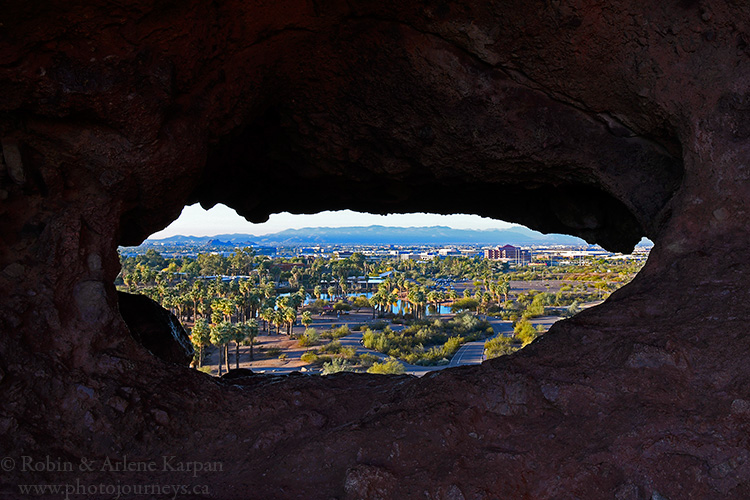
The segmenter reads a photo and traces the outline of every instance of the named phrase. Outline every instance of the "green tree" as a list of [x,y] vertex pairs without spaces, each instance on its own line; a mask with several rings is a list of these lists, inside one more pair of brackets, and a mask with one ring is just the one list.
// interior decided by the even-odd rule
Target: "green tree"
[[235,249],[228,259],[229,269],[229,274],[237,276],[238,275],[249,275],[252,270],[252,264],[254,259],[255,253],[252,248],[244,247],[246,248],[239,248]]
[[312,315],[310,311],[304,311],[301,317],[301,322],[304,326],[306,331],[308,329],[313,322]]
[[479,307],[479,302],[477,299],[470,297],[466,297],[455,300],[451,305],[451,309],[453,312],[468,311],[474,311]]
[[222,376],[222,356],[226,367],[226,371],[228,372],[229,368],[227,348],[228,344],[233,338],[233,325],[228,322],[224,321],[217,324],[212,325],[210,329],[210,337],[211,343],[217,347],[219,352],[218,371],[218,375]]
[[201,276],[218,276],[226,274],[227,264],[226,258],[219,254],[207,253],[201,253],[196,257],[196,261],[200,269]]
[[[245,345],[250,345],[250,360],[254,360],[254,345],[255,339],[258,335],[259,332],[258,321],[252,318],[238,325],[238,330],[241,330],[240,341]],[[239,351],[237,351],[236,358],[238,361],[239,357]]]
[[264,321],[265,325],[265,330],[270,334],[271,330],[271,326],[274,321],[275,317],[275,310],[269,307],[265,307],[267,308],[262,309],[259,315],[262,320]]
[[361,309],[365,307],[369,307],[370,303],[368,299],[367,299],[365,295],[360,295],[354,299],[352,305],[357,309],[357,313]]
[[211,344],[211,334],[210,329],[206,321],[201,318],[196,321],[191,331],[191,342],[198,352],[197,367],[199,368],[203,366],[204,348]]
[[434,305],[436,311],[439,311],[439,307],[440,303],[443,299],[443,293],[437,290],[429,291],[426,296],[426,300],[430,303]]
[[287,306],[282,309],[283,319],[284,322],[287,326],[287,333],[291,339],[293,336],[293,327],[296,322],[297,316],[296,308]]
[[285,318],[284,314],[282,310],[277,309],[273,311],[273,320],[272,318],[273,323],[276,328],[276,334],[280,336],[280,327],[285,323]]

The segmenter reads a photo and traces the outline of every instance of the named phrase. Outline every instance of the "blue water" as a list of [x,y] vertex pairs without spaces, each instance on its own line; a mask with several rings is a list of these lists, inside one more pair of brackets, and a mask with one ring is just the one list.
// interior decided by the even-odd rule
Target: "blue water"
[[[394,314],[403,313],[409,311],[409,305],[406,301],[398,300],[399,301],[391,306],[391,310]],[[433,310],[431,304],[427,309],[427,315],[434,315],[438,314],[442,315],[451,313],[450,306],[440,305],[437,311]],[[348,299],[353,299],[361,295],[363,295],[369,299],[373,296],[373,292],[369,292],[365,293],[353,293],[347,294]],[[316,299],[312,297],[306,300],[305,304],[313,303]],[[332,299],[326,294],[322,294],[321,298],[329,301]]]

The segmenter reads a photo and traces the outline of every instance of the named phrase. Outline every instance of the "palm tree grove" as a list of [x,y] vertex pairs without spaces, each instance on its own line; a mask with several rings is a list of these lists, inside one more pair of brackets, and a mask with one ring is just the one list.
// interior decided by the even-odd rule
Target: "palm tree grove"
[[532,342],[556,321],[606,299],[612,292],[631,280],[643,265],[643,259],[590,257],[552,261],[536,258],[523,264],[474,256],[453,256],[410,259],[394,257],[373,259],[359,252],[325,255],[268,256],[256,254],[252,247],[223,252],[208,249],[189,255],[165,257],[152,248],[137,254],[121,255],[122,270],[115,283],[121,291],[148,296],[175,315],[189,333],[195,352],[192,367],[218,377],[239,367],[265,373],[307,372],[324,375],[344,371],[390,374],[412,373],[419,376],[431,370],[474,363],[513,353]]

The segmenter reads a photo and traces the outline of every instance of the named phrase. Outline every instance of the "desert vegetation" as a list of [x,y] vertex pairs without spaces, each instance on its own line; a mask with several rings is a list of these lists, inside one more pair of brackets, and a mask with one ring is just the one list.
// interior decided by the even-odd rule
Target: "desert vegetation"
[[[255,366],[256,361],[296,362],[324,374],[346,371],[367,371],[371,373],[397,373],[393,365],[444,366],[466,342],[485,341],[486,358],[509,354],[529,343],[543,332],[531,325],[535,318],[550,316],[566,317],[577,313],[584,304],[602,300],[633,277],[643,264],[629,260],[581,259],[575,262],[542,263],[520,267],[477,257],[450,257],[424,260],[403,260],[396,258],[372,260],[359,253],[343,258],[318,256],[272,257],[257,255],[248,247],[223,253],[212,251],[166,258],[152,248],[140,254],[121,258],[122,269],[116,283],[120,290],[147,295],[177,316],[186,327],[196,348],[195,368],[202,368],[208,355],[218,375],[234,367]],[[511,321],[513,335],[496,335],[488,319]],[[361,348],[379,353],[385,357],[358,352],[356,347],[339,342],[355,334],[361,335]],[[321,323],[321,318],[332,318],[344,324]],[[350,316],[359,318],[357,322],[342,321]]]

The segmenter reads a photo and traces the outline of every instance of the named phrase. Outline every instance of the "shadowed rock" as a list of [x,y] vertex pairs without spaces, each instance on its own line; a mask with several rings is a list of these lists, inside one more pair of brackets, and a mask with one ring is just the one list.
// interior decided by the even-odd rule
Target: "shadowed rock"
[[[224,461],[222,474],[200,476],[216,498],[561,498],[750,498],[748,356],[750,201],[750,5],[735,1],[644,2],[637,0],[398,2],[388,0],[244,2],[34,2],[10,0],[0,12],[0,370],[0,448],[5,456],[85,458],[173,456],[180,461]],[[538,341],[516,354],[478,366],[438,372],[420,379],[349,374],[333,377],[247,377],[247,385],[225,384],[146,354],[127,331],[113,283],[119,271],[118,244],[136,244],[177,217],[185,203],[226,204],[256,223],[279,211],[304,212],[346,208],[382,213],[422,211],[477,214],[524,223],[535,229],[575,234],[614,250],[629,250],[644,234],[657,243],[642,273],[603,304],[557,324]],[[175,474],[98,473],[81,476],[82,483],[174,484]],[[14,472],[2,475],[7,494],[18,484],[69,482],[71,476]]]
[[181,365],[188,366],[193,358],[194,350],[189,337],[175,315],[165,309],[151,299],[143,295],[133,294],[118,291],[118,305],[120,313],[134,339],[159,359]]

